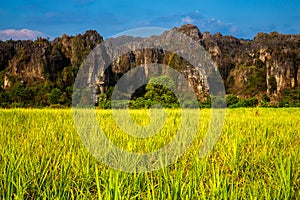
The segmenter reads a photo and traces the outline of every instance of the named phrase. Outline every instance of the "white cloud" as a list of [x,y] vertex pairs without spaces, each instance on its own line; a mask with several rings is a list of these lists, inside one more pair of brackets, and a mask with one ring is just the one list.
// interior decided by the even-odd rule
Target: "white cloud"
[[38,37],[46,37],[48,36],[43,33],[38,31],[26,29],[17,30],[15,29],[8,29],[4,30],[0,30],[0,40],[7,40],[11,39],[16,40],[33,40],[37,38]]
[[220,32],[224,34],[237,34],[235,33],[240,32],[238,27],[235,26],[231,23],[227,23],[223,22],[220,20],[213,18],[211,19],[209,19],[202,24],[202,27],[205,28],[210,31],[215,32]]
[[183,18],[182,17],[181,22],[182,24],[187,23],[192,24],[195,20],[190,17],[191,16],[187,16]]
[[213,33],[217,32],[221,32],[221,33],[226,35],[229,34],[235,34],[239,32],[239,28],[230,23],[226,23],[221,21],[221,20],[215,18],[211,18],[207,19],[206,18],[202,16],[196,11],[195,13],[190,15],[186,15],[185,17],[182,17],[179,24],[182,25],[187,23],[197,25],[201,32],[202,31],[209,31]]
[[208,31],[212,33],[220,32],[224,35],[232,35],[238,37],[249,38],[249,34],[245,34],[243,30],[241,28],[230,22],[225,22],[217,18],[214,18],[210,17],[210,18],[203,16],[199,10],[195,10],[194,12],[180,14],[161,16],[163,17],[156,18],[148,22],[143,24],[145,26],[151,26],[166,27],[170,28],[175,27],[173,26],[178,27],[185,24],[191,24],[195,25],[199,28],[201,32]]

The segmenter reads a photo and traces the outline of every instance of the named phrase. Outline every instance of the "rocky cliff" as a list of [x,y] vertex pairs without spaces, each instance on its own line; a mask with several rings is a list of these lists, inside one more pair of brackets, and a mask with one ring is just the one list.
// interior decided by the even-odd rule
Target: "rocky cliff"
[[[223,79],[226,88],[226,92],[243,97],[257,96],[260,98],[263,94],[267,94],[274,102],[279,101],[282,95],[285,90],[299,90],[300,82],[300,35],[283,35],[275,32],[268,34],[259,32],[253,40],[244,40],[229,36],[224,36],[220,33],[212,34],[208,32],[201,33],[197,27],[192,25],[185,25],[181,27],[172,29],[183,33],[191,37],[202,45],[209,53],[216,64]],[[35,97],[34,87],[43,87],[44,101],[43,105],[50,104],[49,99],[50,91],[54,88],[59,88],[66,99],[71,97],[67,94],[75,80],[76,74],[82,62],[92,49],[102,42],[103,38],[95,31],[87,31],[86,33],[75,36],[70,36],[64,35],[51,41],[40,38],[34,41],[0,41],[0,78],[1,90],[0,101],[16,102],[12,95],[16,95],[13,91],[22,88],[32,88],[31,94]],[[194,75],[192,71],[187,70],[188,62],[170,52],[166,52],[158,49],[142,49],[124,55],[111,65],[105,76],[104,80],[106,87],[114,86],[120,76],[136,65],[151,63],[159,63],[174,66],[185,72],[185,75],[198,92],[198,96],[201,100],[201,92],[205,93],[206,89],[202,81],[197,79],[202,79],[200,75]]]
[[95,31],[87,31],[84,35],[71,36],[63,35],[62,38],[57,38],[52,41],[40,38],[34,41],[12,41],[0,42],[0,66],[1,74],[5,80],[2,87],[6,88],[10,86],[11,84],[9,80],[15,80],[29,86],[38,82],[51,81],[56,81],[61,74],[66,85],[69,80],[70,85],[74,80],[75,73],[72,78],[68,77],[68,67],[72,67],[77,70],[83,60],[93,48],[95,48],[97,44],[101,43],[104,39]]

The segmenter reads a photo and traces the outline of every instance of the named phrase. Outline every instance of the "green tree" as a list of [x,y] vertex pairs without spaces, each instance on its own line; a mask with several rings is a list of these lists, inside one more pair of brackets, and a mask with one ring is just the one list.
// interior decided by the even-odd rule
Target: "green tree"
[[270,102],[270,99],[267,94],[263,94],[262,99],[262,101],[266,102]]
[[61,103],[61,98],[63,93],[62,92],[59,88],[53,88],[50,93],[49,96],[50,105],[51,104],[56,104]]
[[230,94],[226,96],[226,103],[229,108],[231,106],[238,103],[239,102],[239,98],[236,96],[232,94]]
[[139,97],[135,100],[132,100],[131,103],[130,107],[136,109],[143,108],[147,108],[147,102],[143,97]]
[[149,81],[149,82],[146,87],[146,92],[144,96],[145,100],[151,100],[152,103],[153,101],[153,105],[159,102],[162,106],[167,107],[174,107],[178,106],[178,103],[176,95],[171,91],[175,89],[175,84],[172,79],[168,76],[161,76],[153,78]]
[[106,100],[107,102],[106,97],[104,94],[100,94],[99,98],[98,99],[98,104],[99,108],[104,109],[105,108]]
[[4,108],[8,108],[12,101],[9,95],[0,87],[0,106]]

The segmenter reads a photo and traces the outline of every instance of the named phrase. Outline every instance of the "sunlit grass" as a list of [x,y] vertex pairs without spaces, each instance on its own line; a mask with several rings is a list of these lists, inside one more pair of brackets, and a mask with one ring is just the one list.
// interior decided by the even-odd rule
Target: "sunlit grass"
[[[213,151],[202,159],[198,157],[203,138],[207,131],[210,118],[210,110],[201,110],[198,136],[186,153],[175,163],[169,166],[153,172],[137,174],[131,174],[111,169],[100,163],[90,155],[81,142],[74,125],[72,110],[24,109],[0,110],[0,199],[97,199],[204,199],[208,198],[223,199],[296,199],[300,197],[300,117],[298,108],[274,109],[252,108],[254,109],[228,109],[222,134]],[[180,119],[180,112],[176,110],[167,110],[168,115],[165,128],[153,137],[145,139],[138,139],[127,135],[119,129],[112,116],[111,111],[105,110],[98,110],[98,118],[108,137],[117,145],[129,151],[146,152],[158,149],[170,142],[176,133]],[[131,115],[138,124],[147,125],[150,119],[146,117],[147,110],[132,111]]]

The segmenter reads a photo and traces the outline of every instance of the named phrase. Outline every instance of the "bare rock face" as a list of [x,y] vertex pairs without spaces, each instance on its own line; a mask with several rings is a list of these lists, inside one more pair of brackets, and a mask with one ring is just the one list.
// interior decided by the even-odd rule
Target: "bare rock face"
[[14,41],[8,41],[6,42],[2,42],[0,46],[0,71],[5,69],[7,66],[10,60],[14,57],[16,50],[16,46]]
[[44,73],[49,66],[49,56],[51,52],[51,45],[49,41],[45,39],[39,39],[34,42],[29,41],[25,42],[21,42],[19,45],[19,50],[16,51],[16,54],[11,61],[8,66],[10,75],[16,76],[26,83],[38,79],[44,79]]
[[203,37],[201,33],[197,27],[197,26],[189,24],[185,25],[184,25],[179,28],[173,28],[173,30],[180,32],[192,38],[193,38],[193,40],[197,41],[201,39],[203,38],[201,37]]
[[[198,98],[202,100],[207,92],[207,86],[204,81],[205,77],[190,63],[182,57],[175,53],[175,49],[179,50],[174,47],[174,41],[180,41],[182,34],[172,31],[168,31],[159,36],[153,36],[149,38],[136,38],[124,36],[113,40],[107,40],[106,45],[112,48],[114,52],[105,52],[112,55],[118,55],[118,52],[121,52],[123,47],[118,49],[119,46],[125,45],[126,49],[131,49],[130,51],[122,55],[111,63],[106,63],[105,59],[100,61],[102,66],[106,64],[110,64],[104,74],[101,70],[94,68],[92,63],[92,67],[85,70],[90,74],[84,79],[88,80],[88,85],[95,85],[95,83],[101,85],[100,91],[107,91],[110,87],[115,85],[121,77],[123,75],[135,67],[142,65],[145,67],[143,77],[148,77],[148,74],[153,74],[153,72],[148,70],[148,65],[153,64],[158,64],[170,67],[177,70],[183,74],[184,78],[188,80],[189,85],[193,88]],[[154,48],[148,48],[154,46],[158,47],[162,44],[172,49]],[[175,88],[180,89],[181,85],[176,83]],[[102,53],[97,53],[100,55],[104,55],[101,49],[99,49]],[[95,60],[95,58],[91,57],[91,61]],[[178,40],[173,38],[178,36]],[[200,33],[200,32],[197,28],[197,32]],[[186,38],[190,38],[186,36]]]
[[[98,44],[104,40],[96,31],[87,31],[84,35],[72,36],[63,35],[62,38],[57,38],[51,42],[45,39],[39,38],[34,41],[12,41],[0,42],[0,50],[1,54],[0,59],[0,69],[7,72],[6,73],[5,77],[14,77],[25,85],[48,80],[55,82],[59,77],[60,72],[66,73],[65,68],[72,66],[78,69],[78,68],[87,54]],[[67,76],[65,73],[65,82],[69,82],[70,85],[74,81],[74,77],[76,74],[72,74],[73,80],[69,81],[67,80]]]
[[238,95],[247,97],[255,95],[259,95],[265,93],[277,99],[285,89],[299,89],[299,82],[300,48],[300,35],[282,35],[275,32],[270,34],[258,33],[254,40],[242,40],[229,36],[223,36],[217,33],[218,34],[213,35],[206,33],[201,42],[205,48],[209,51],[214,61],[216,62],[225,84],[227,93],[233,93]]
[[269,94],[280,95],[282,91],[286,89],[290,89],[294,88],[299,89],[299,83],[300,85],[299,77],[300,69],[299,71],[300,59],[300,35],[282,35],[275,32],[269,34],[259,33],[254,40],[254,44],[259,47],[259,52],[260,60],[265,64],[266,70],[266,77],[267,91]]
[[[120,58],[109,67],[107,72],[104,78],[108,86],[112,86],[117,83],[118,79],[124,74],[133,68],[140,65],[145,65],[145,77],[149,76],[148,75],[147,64],[151,64],[155,63],[171,67],[181,72],[188,81],[190,85],[194,90],[197,96],[201,100],[203,100],[208,92],[208,88],[204,81],[205,78],[203,74],[199,74],[199,71],[190,63],[181,57],[178,56],[171,52],[165,51],[161,49],[139,49],[137,50],[126,54]],[[177,89],[181,85],[176,85]]]

